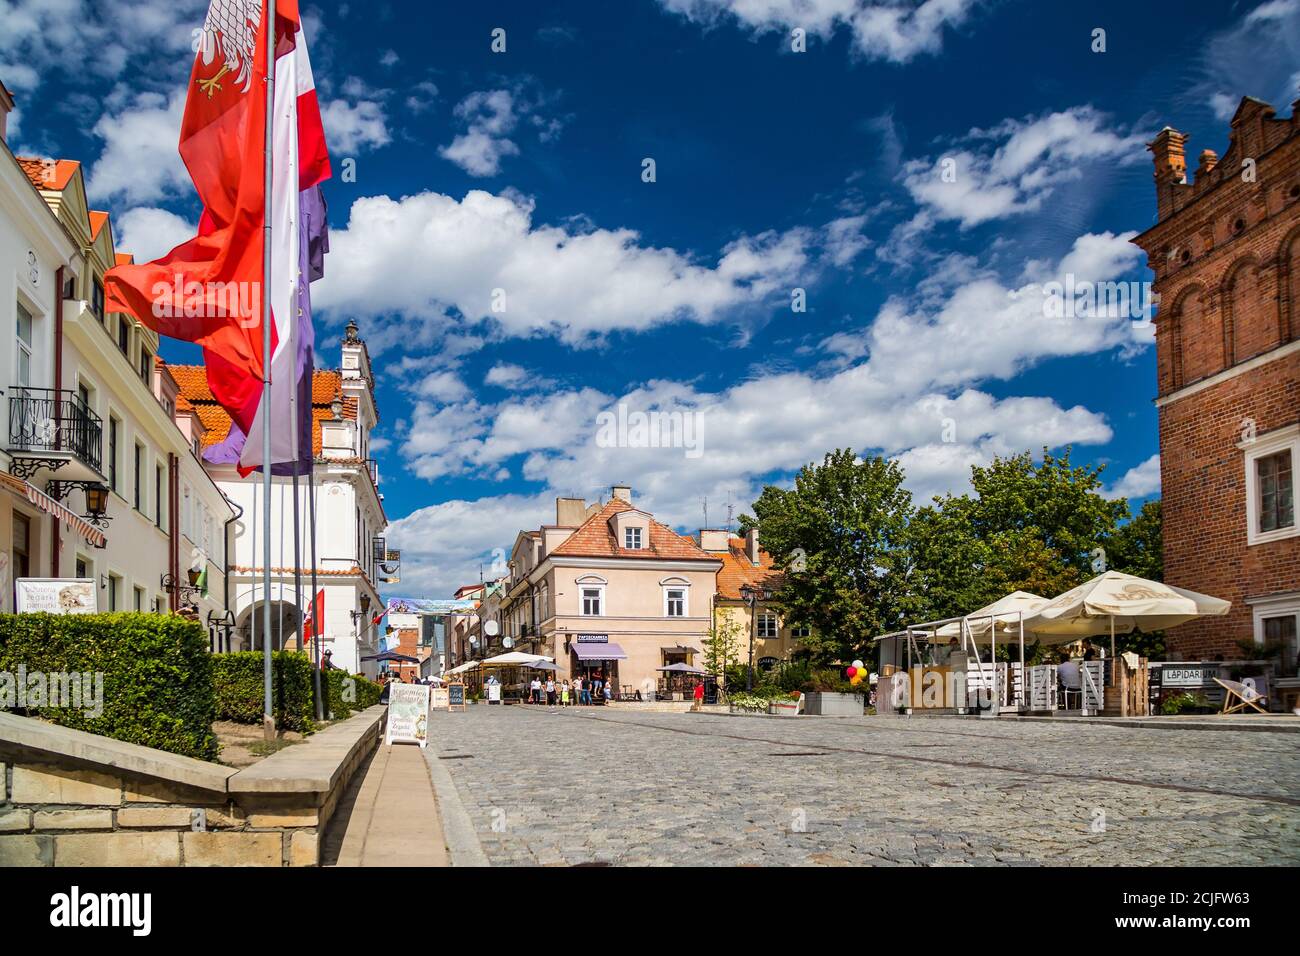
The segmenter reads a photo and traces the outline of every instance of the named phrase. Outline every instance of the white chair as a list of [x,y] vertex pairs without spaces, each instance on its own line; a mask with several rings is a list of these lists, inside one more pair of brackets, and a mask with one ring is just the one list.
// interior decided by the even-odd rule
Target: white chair
[[1064,668],[1058,667],[1058,675],[1061,685],[1063,697],[1063,709],[1070,710],[1070,703],[1071,695],[1074,695],[1077,702],[1077,709],[1081,709],[1083,693],[1082,688],[1082,673],[1077,665],[1073,668]]

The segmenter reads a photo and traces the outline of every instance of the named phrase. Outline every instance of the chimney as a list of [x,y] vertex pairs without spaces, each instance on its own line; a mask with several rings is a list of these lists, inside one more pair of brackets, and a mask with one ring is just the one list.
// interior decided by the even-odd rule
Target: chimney
[[585,521],[587,508],[583,498],[567,497],[556,497],[556,526],[572,528],[579,526]]
[[628,485],[614,485],[611,489],[611,496],[621,500],[630,504],[632,501],[632,488]]
[[727,529],[701,529],[699,533],[701,549],[707,552],[726,552],[729,548],[729,539],[731,535]]
[[1187,135],[1166,126],[1147,147],[1154,157],[1154,173],[1157,195],[1158,218],[1164,220],[1173,210],[1172,188],[1184,184],[1186,179],[1185,147]]
[[15,105],[12,95],[4,85],[3,82],[0,82],[0,142],[7,143],[7,127],[8,115],[15,109]]
[[745,552],[752,564],[756,567],[760,565],[758,534],[758,529],[751,528],[745,535]]
[[1195,176],[1195,181],[1198,183],[1202,182],[1203,178],[1214,169],[1218,162],[1218,155],[1212,150],[1206,149],[1201,152],[1199,159],[1199,164]]

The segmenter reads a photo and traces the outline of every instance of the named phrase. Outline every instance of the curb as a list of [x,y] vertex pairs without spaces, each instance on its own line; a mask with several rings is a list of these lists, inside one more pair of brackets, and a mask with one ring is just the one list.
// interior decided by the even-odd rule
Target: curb
[[491,865],[478,838],[472,821],[462,801],[449,772],[432,749],[425,748],[425,759],[433,785],[443,828],[443,833],[448,852],[451,867],[487,867]]

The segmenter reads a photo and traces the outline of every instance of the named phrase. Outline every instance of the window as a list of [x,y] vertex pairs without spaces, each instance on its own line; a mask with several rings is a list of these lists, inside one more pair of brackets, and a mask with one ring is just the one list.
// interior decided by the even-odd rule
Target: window
[[158,528],[163,528],[164,483],[163,467],[158,463],[155,467],[155,523]]
[[17,376],[16,385],[21,386],[30,386],[30,382],[33,331],[33,319],[31,313],[26,310],[22,304],[18,302],[17,309],[16,338],[17,342]]
[[1238,444],[1244,453],[1245,465],[1247,540],[1249,546],[1300,535],[1295,516],[1295,503],[1297,479],[1297,466],[1300,462],[1300,425],[1294,425],[1255,437]]
[[778,620],[777,615],[769,611],[763,611],[759,613],[757,625],[757,635],[759,638],[774,639],[778,636]]
[[1266,532],[1292,526],[1294,521],[1293,469],[1290,449],[1257,459],[1256,469],[1259,485],[1259,532]]
[[547,585],[543,585],[541,589],[541,620],[543,621],[549,618],[549,591]]
[[[148,349],[142,347],[140,352],[139,373],[143,381],[149,384],[152,367],[152,355]],[[172,412],[170,402],[166,402],[164,406],[170,416]]]
[[133,590],[134,602],[134,610],[137,612],[143,612],[145,608],[146,595],[144,589],[137,586]]
[[129,343],[130,331],[129,320],[124,316],[119,316],[117,342],[118,340],[118,346],[123,355],[129,356]]
[[78,554],[75,563],[75,577],[79,579],[86,579],[89,575],[89,571],[86,559]]
[[686,590],[682,588],[665,588],[665,617],[686,617]]
[[634,550],[638,550],[642,548],[642,529],[638,527],[630,527],[625,529],[624,538],[625,538],[624,545],[626,549]]
[[1280,648],[1279,664],[1282,677],[1295,677],[1297,672],[1297,657],[1300,652],[1297,645],[1297,614],[1289,614],[1281,616],[1267,617],[1262,620],[1265,649]]
[[582,615],[587,616],[599,616],[603,613],[602,608],[603,588],[597,587],[582,587]]
[[1300,591],[1291,591],[1259,598],[1247,598],[1247,603],[1252,606],[1254,638],[1256,644],[1260,649],[1254,656],[1261,658],[1271,658],[1275,653],[1279,676],[1286,678],[1297,676],[1300,652],[1296,636],[1300,630]]
[[104,318],[105,293],[103,284],[100,280],[94,279],[92,284],[90,308],[97,321],[103,322]]
[[810,638],[811,632],[811,628],[805,625],[793,627],[791,632],[794,639],[799,640]]
[[118,575],[114,574],[108,574],[108,595],[109,611],[120,611],[122,578]]
[[134,447],[134,482],[133,505],[137,511],[143,511],[143,494],[142,473],[144,458],[144,448],[137,442]]
[[13,562],[12,573],[13,578],[30,576],[31,525],[30,519],[21,513],[13,511],[12,548]]
[[118,479],[118,443],[121,424],[117,418],[109,416],[109,441],[108,468],[109,486],[112,491],[118,492],[119,488]]

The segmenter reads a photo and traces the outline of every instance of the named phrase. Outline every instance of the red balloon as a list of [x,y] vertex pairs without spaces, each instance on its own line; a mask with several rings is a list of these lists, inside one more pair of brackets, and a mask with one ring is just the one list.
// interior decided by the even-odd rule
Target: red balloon
[[851,679],[855,676],[857,672],[857,668],[850,666],[846,668],[846,672],[847,676]]

